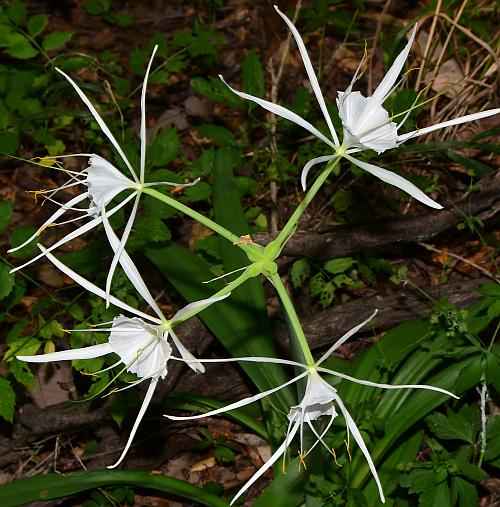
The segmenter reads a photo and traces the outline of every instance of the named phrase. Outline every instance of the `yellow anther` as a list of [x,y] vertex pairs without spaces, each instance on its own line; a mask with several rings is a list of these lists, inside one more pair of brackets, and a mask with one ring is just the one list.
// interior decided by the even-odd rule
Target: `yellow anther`
[[368,67],[368,59],[367,42],[365,38],[364,45],[365,45],[364,50],[364,54],[362,60],[362,62],[366,62],[364,63],[364,67],[361,70],[357,78],[359,81],[364,74]]
[[88,376],[97,377],[97,375],[96,375],[92,372],[87,372],[83,370],[80,370],[80,374]]
[[300,471],[300,466],[301,464],[304,468],[304,470],[307,470],[307,467],[305,462],[304,459],[307,455],[307,452],[303,453],[303,454],[299,451],[298,451],[300,463],[299,464],[299,469]]
[[37,236],[40,236],[43,231],[47,228],[56,226],[59,224],[55,223],[46,223],[48,224],[44,224],[39,228],[41,229],[37,232]]
[[108,393],[107,393],[103,395],[102,394],[102,398],[108,397],[109,396],[114,393],[118,391],[118,389],[116,388],[111,389]]
[[[26,192],[29,193],[33,194],[33,196],[36,204],[37,202],[38,204],[38,197],[40,196],[44,196],[42,195],[48,192],[48,191],[44,189],[40,189],[42,190],[28,191]],[[43,206],[43,203],[42,204]]]
[[287,475],[285,462],[283,459],[282,468],[282,473],[285,475]]
[[346,444],[346,449],[349,457],[349,461],[353,462],[352,461],[352,457],[349,449],[349,445],[347,441],[345,440],[344,439],[345,446]]
[[50,167],[54,166],[57,162],[58,161],[54,158],[49,156],[44,156],[46,157],[35,157],[30,160],[34,161],[38,161],[41,165],[46,167]]
[[341,467],[342,466],[337,460],[336,454],[334,448],[331,449],[334,460],[337,465],[337,466]]

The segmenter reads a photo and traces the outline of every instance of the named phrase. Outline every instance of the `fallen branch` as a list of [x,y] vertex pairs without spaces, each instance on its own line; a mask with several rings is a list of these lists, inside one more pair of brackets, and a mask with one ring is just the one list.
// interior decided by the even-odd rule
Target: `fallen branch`
[[[500,211],[500,172],[495,177],[487,178],[481,182],[482,191],[464,196],[454,208],[435,211],[428,211],[414,215],[372,221],[357,225],[345,225],[333,226],[329,232],[298,231],[286,244],[283,250],[284,256],[299,257],[307,257],[319,261],[351,255],[365,249],[377,247],[399,242],[409,242],[416,243],[429,240],[463,222],[466,217],[475,216],[483,214],[483,219],[492,218]],[[264,233],[257,233],[252,236],[256,243],[265,245],[275,238],[276,234]]]
[[[435,310],[430,300],[425,299],[422,294],[410,286],[399,287],[391,293],[382,295],[378,294],[351,301],[320,312],[309,318],[302,318],[303,328],[312,350],[328,345],[352,328],[354,322],[358,322],[369,316],[376,309],[380,310],[372,322],[375,329],[389,329],[399,324],[412,319],[427,317]],[[423,290],[436,300],[447,298],[450,303],[462,308],[467,307],[482,297],[476,291],[480,286],[492,282],[487,278],[476,279],[450,283],[436,287],[424,287]],[[277,333],[277,337],[281,346],[288,348],[288,338],[284,325]]]

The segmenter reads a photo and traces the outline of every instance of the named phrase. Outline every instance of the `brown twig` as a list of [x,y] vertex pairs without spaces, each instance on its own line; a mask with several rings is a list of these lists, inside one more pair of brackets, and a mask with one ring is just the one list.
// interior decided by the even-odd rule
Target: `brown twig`
[[496,282],[500,282],[500,278],[496,276],[486,269],[471,261],[461,256],[448,251],[441,250],[429,244],[421,242],[418,242],[417,244],[428,250],[433,252],[451,257],[467,264],[473,267],[481,272],[488,277],[492,279]]
[[373,85],[373,63],[376,51],[382,28],[383,21],[388,10],[393,0],[386,0],[380,16],[378,18],[376,26],[376,30],[371,50],[371,55],[368,64],[368,84],[367,88],[368,96],[372,95]]
[[[328,232],[314,232],[310,230],[299,230],[284,247],[282,255],[294,257],[306,257],[320,261],[338,257],[348,256],[365,249],[379,247],[400,242],[412,242],[427,241],[441,233],[454,227],[463,221],[465,216],[475,216],[486,213],[489,219],[500,212],[500,173],[493,177],[484,179],[480,187],[481,191],[477,193],[465,196],[457,202],[453,208],[438,211],[430,210],[417,214],[408,216],[372,221],[356,225],[333,225]],[[257,233],[252,236],[256,242],[265,245],[276,236],[268,233]]]
[[415,86],[415,90],[418,91],[427,61],[430,49],[436,28],[438,17],[439,12],[441,8],[442,0],[437,0],[436,6],[434,14],[432,18],[432,22],[429,34],[424,51],[422,57],[422,62],[419,69],[416,80]]

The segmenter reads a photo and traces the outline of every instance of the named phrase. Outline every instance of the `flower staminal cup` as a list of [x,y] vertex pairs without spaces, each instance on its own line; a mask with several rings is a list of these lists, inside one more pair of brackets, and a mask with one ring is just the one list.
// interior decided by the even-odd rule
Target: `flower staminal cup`
[[[13,252],[23,247],[38,237],[48,226],[59,225],[88,217],[90,220],[65,236],[45,251],[50,252],[103,223],[107,235],[109,240],[111,227],[108,218],[133,200],[133,206],[109,269],[106,284],[106,301],[109,305],[112,278],[120,259],[134,222],[143,188],[161,185],[166,185],[184,187],[196,184],[198,180],[185,184],[165,181],[145,184],[146,136],[145,96],[152,62],[158,47],[155,45],[147,67],[141,93],[140,156],[139,177],[136,173],[120,145],[96,109],[78,85],[62,70],[55,68],[70,84],[87,107],[105,135],[116,150],[130,173],[131,179],[102,157],[95,154],[77,154],[58,157],[79,156],[89,157],[89,166],[81,172],[66,171],[71,177],[67,183],[55,190],[39,192],[53,202],[52,196],[61,190],[79,185],[83,186],[85,190],[65,204],[56,203],[61,206],[33,235],[20,245],[8,251]],[[127,190],[131,192],[119,204],[108,211],[107,207],[115,197]],[[69,211],[78,212],[78,217],[59,223],[55,222]],[[12,272],[23,268],[44,256],[43,252],[26,263],[13,269]],[[88,199],[91,204],[86,208],[76,207]]]
[[[205,372],[204,366],[186,349],[173,330],[174,326],[184,321],[184,317],[195,308],[202,309],[229,296],[229,294],[193,302],[176,312],[170,320],[165,317],[149,292],[127,253],[123,250],[123,260],[129,276],[132,272],[132,281],[159,317],[153,317],[130,306],[113,296],[109,297],[110,302],[115,306],[132,314],[135,317],[118,316],[113,319],[111,327],[107,328],[102,327],[76,331],[109,332],[108,342],[73,350],[62,351],[34,356],[16,356],[20,360],[35,363],[39,363],[69,360],[80,360],[101,357],[114,352],[120,359],[109,368],[123,364],[122,371],[126,370],[137,375],[139,379],[123,389],[127,389],[147,380],[151,381],[125,446],[117,462],[107,468],[113,468],[119,465],[125,457],[154,393],[158,381],[165,378],[168,372],[167,364],[170,359],[173,359],[170,338],[181,357],[176,359],[184,361],[192,369],[199,374]],[[40,246],[47,258],[60,270],[88,291],[104,299],[108,296],[106,292],[72,270]],[[114,244],[118,241],[115,235]]]
[[[441,388],[427,385],[396,385],[382,384],[356,378],[321,366],[324,361],[338,348],[362,327],[372,320],[377,312],[376,310],[369,318],[349,331],[335,342],[325,354],[311,366],[294,361],[264,357],[250,357],[214,360],[197,360],[202,363],[243,361],[265,363],[274,363],[292,366],[304,370],[300,374],[283,384],[269,390],[231,404],[225,407],[202,414],[191,416],[179,416],[165,415],[172,420],[192,420],[217,415],[241,407],[265,397],[303,378],[307,378],[307,384],[303,398],[298,405],[291,407],[287,417],[289,422],[284,440],[268,461],[263,465],[235,495],[231,502],[231,505],[276,462],[287,450],[296,434],[300,434],[300,456],[302,461],[318,444],[323,445],[335,458],[335,454],[323,439],[338,415],[337,406],[345,420],[347,431],[347,441],[349,441],[349,434],[353,436],[368,464],[378,488],[381,501],[385,502],[383,490],[373,461],[354,420],[347,410],[336,389],[321,377],[320,373],[326,374],[367,386],[389,389],[422,389],[431,390],[457,398],[454,394]],[[309,449],[304,450],[303,435],[304,423],[310,428],[316,440]],[[328,421],[324,429],[320,433],[315,427],[313,423],[322,417],[327,417]]]
[[499,108],[479,112],[460,117],[402,135],[398,135],[398,128],[404,123],[411,109],[399,124],[394,123],[382,104],[394,90],[410,51],[416,34],[416,25],[413,30],[408,42],[402,52],[398,56],[371,97],[365,97],[358,91],[352,91],[353,86],[358,77],[363,61],[359,66],[346,92],[338,92],[337,105],[339,114],[343,127],[343,139],[341,144],[335,130],[310,59],[300,34],[288,17],[275,5],[275,9],[288,26],[296,42],[313,91],[328,127],[330,138],[303,118],[282,106],[237,90],[226,84],[232,92],[244,99],[253,101],[272,113],[282,117],[302,127],[329,146],[333,153],[312,159],[304,166],[301,176],[302,187],[305,191],[308,173],[315,165],[331,161],[338,157],[342,157],[367,172],[387,183],[395,186],[424,204],[437,209],[442,209],[441,205],[430,198],[417,187],[401,176],[373,164],[357,160],[352,154],[369,149],[380,153],[398,146],[409,139],[429,133],[435,130],[476,120],[500,113]]

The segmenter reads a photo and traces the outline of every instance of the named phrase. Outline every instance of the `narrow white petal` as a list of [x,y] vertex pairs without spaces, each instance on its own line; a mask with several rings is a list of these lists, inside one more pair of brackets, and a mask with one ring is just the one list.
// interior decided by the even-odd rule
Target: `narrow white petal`
[[316,97],[328,126],[334,142],[335,146],[339,146],[339,141],[321,91],[317,78],[303,41],[297,29],[284,13],[282,13],[279,8],[275,5],[275,9],[285,22],[290,30],[297,44],[300,54],[314,93]]
[[290,442],[294,437],[300,424],[296,423],[292,427],[284,442],[280,446],[273,454],[269,460],[247,481],[244,486],[240,489],[232,500],[230,504],[231,505],[246,491],[270,468],[271,468],[278,459],[285,453]]
[[295,113],[279,105],[237,90],[236,90],[229,85],[220,74],[220,79],[226,84],[231,91],[242,98],[252,101],[269,111],[294,123],[304,128],[316,137],[324,142],[334,150],[337,146],[329,139],[325,136],[311,124]]
[[495,115],[500,113],[500,108],[496,108],[467,115],[457,118],[443,122],[438,123],[434,125],[413,131],[409,133],[398,136],[399,143],[402,143],[411,138],[421,136],[439,129],[460,124],[478,120],[484,118]]
[[145,165],[146,151],[146,124],[145,103],[145,99],[148,79],[153,59],[158,48],[158,45],[155,45],[147,67],[142,87],[141,98],[141,115],[140,138],[141,145],[140,152],[140,181],[143,182],[144,180]]
[[277,387],[233,403],[221,408],[204,413],[191,416],[179,416],[165,415],[168,419],[175,420],[188,420],[199,419],[216,415],[235,409],[242,407],[259,400],[282,389],[287,386],[297,381],[307,375],[307,371],[306,371],[283,384]]
[[[106,298],[106,292],[68,267],[51,254],[42,245],[38,244],[38,246],[50,261],[60,270],[78,284],[90,292],[104,299]],[[113,305],[152,322],[156,324],[160,324],[161,320],[155,318],[141,311],[136,309],[121,301],[113,296],[111,296],[110,301]]]
[[205,368],[181,342],[176,335],[172,329],[170,333],[171,338],[182,357],[186,362],[187,365],[197,373],[205,373]]
[[[137,211],[140,198],[140,194],[137,194],[134,203],[132,211],[124,229],[122,236],[117,249],[112,260],[108,273],[106,281],[106,287],[105,289],[107,297],[106,298],[106,306],[109,306],[109,299],[112,281],[114,273],[119,261],[121,255],[124,249],[132,228],[135,218]],[[105,210],[103,210],[103,215],[105,215]]]
[[131,165],[117,141],[93,105],[76,83],[65,73],[56,66],[55,70],[65,77],[75,90],[81,99],[85,104],[104,133],[115,148],[131,173],[135,181],[138,181],[135,173]]
[[337,340],[321,357],[316,363],[316,368],[322,363],[338,348],[360,329],[373,319],[376,314],[377,314],[378,310],[376,309],[367,319],[350,330]]
[[174,315],[170,320],[170,322],[182,321],[183,316],[189,313],[191,310],[196,309],[201,307],[205,308],[216,302],[223,300],[230,296],[230,293],[217,297],[213,297],[197,301],[190,303],[181,309],[177,311]]
[[[49,253],[66,243],[78,237],[88,231],[97,226],[102,222],[102,218],[99,216],[79,227],[49,247],[43,250],[44,253],[39,254],[25,263],[12,269],[11,273],[15,272],[31,264],[41,258],[47,253]],[[109,212],[108,215],[109,217],[123,207],[135,194],[132,194]]]
[[38,355],[28,356],[18,355],[17,359],[28,362],[35,363],[39,363],[59,361],[90,359],[102,356],[113,352],[108,342],[78,349],[73,349]]
[[[135,265],[124,248],[119,258],[119,261],[127,277],[136,289],[155,312],[162,321],[164,317],[162,313],[146,285]],[[103,223],[108,240],[115,254],[118,250],[120,242],[109,222],[105,213],[103,213]]]
[[429,390],[441,393],[452,397],[459,400],[459,397],[452,393],[446,390],[441,388],[428,385],[393,385],[378,383],[373,382],[356,378],[333,370],[321,367],[316,367],[317,371],[329,374],[360,384],[368,386],[386,389],[418,389]]
[[70,208],[88,198],[88,193],[86,192],[77,196],[70,200],[49,217],[39,229],[29,238],[24,242],[16,247],[12,248],[7,251],[9,253],[16,251],[22,248],[28,244],[34,239],[39,236],[44,229],[50,224],[51,224],[61,216]]
[[391,92],[393,87],[399,76],[407,59],[416,34],[417,25],[415,25],[413,31],[407,44],[400,54],[397,57],[390,68],[377,88],[373,93],[372,98],[381,103],[384,101]]
[[340,397],[335,393],[333,393],[335,400],[338,404],[344,416],[348,430],[347,431],[352,433],[356,442],[360,448],[366,459],[373,476],[376,482],[378,488],[381,501],[385,504],[385,498],[383,492],[382,486],[379,479],[375,466],[367,448],[359,431],[354,421],[347,410],[342,401]]
[[131,445],[140,423],[148,407],[154,393],[158,380],[155,378],[153,378],[149,386],[142,404],[139,412],[137,416],[130,434],[127,443],[120,456],[116,463],[106,468],[112,469],[118,466],[122,462],[126,455]]
[[197,178],[191,182],[187,183],[179,183],[166,181],[156,182],[152,182],[143,184],[143,188],[145,188],[163,185],[178,187],[184,188],[186,187],[190,187],[195,185],[199,182],[201,178],[199,177]]
[[[238,362],[248,362],[269,363],[287,365],[307,369],[308,367],[301,363],[294,361],[283,359],[274,358],[257,356],[251,356],[247,357],[226,358],[222,359],[196,359],[196,361],[203,363],[215,363]],[[172,357],[171,359],[175,360],[179,360],[178,358]]]
[[304,192],[306,189],[306,182],[308,174],[312,167],[317,164],[330,161],[334,159],[337,155],[330,155],[326,156],[322,156],[314,158],[307,162],[302,171],[301,176],[301,185]]
[[430,198],[416,186],[404,178],[392,172],[372,164],[360,161],[354,158],[349,155],[345,155],[345,158],[362,169],[385,182],[390,184],[400,189],[424,204],[435,209],[441,209],[444,207]]

